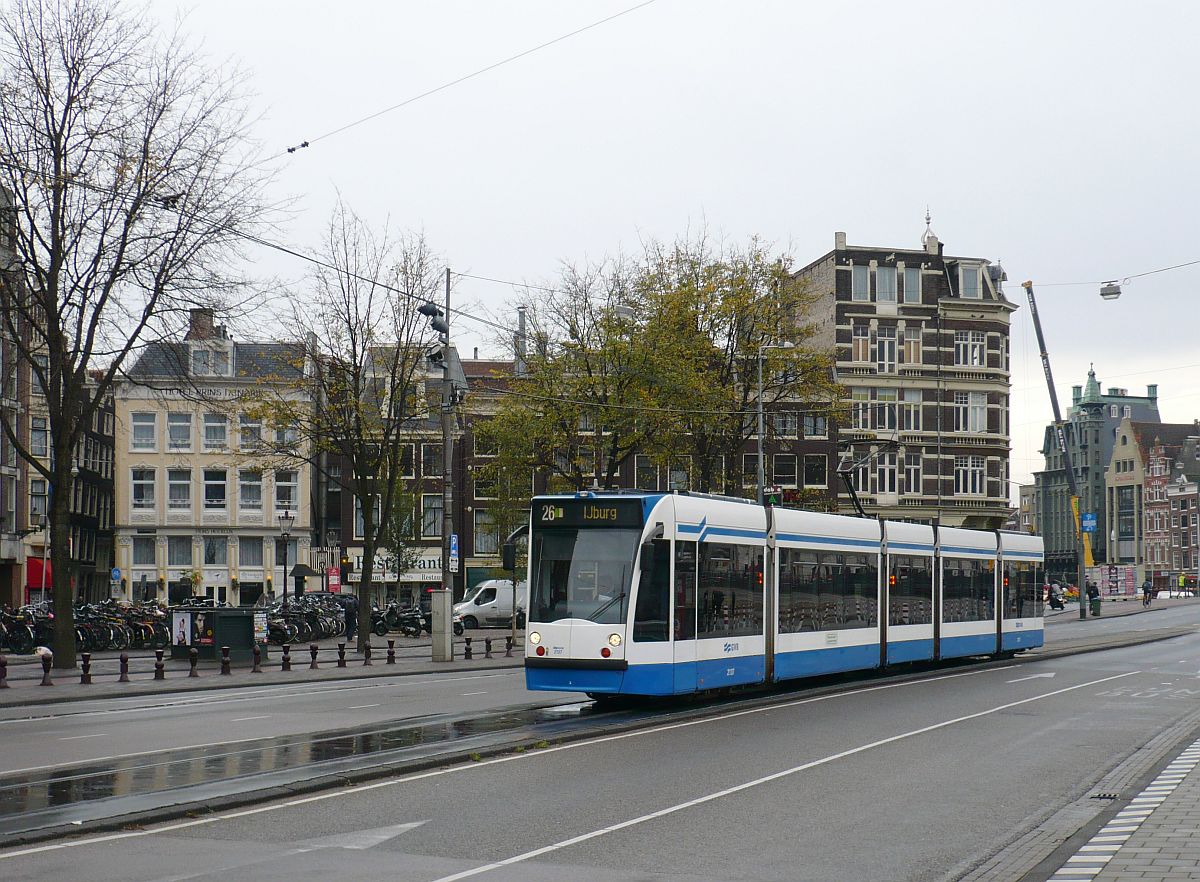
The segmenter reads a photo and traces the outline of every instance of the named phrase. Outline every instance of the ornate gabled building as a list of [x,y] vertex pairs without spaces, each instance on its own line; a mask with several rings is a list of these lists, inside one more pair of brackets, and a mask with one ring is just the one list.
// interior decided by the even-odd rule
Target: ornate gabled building
[[[982,528],[1000,528],[1009,514],[1009,317],[1017,307],[1003,295],[1003,269],[985,258],[948,256],[928,224],[919,249],[847,245],[845,233],[835,233],[835,248],[793,275],[817,298],[811,312],[818,317],[818,342],[836,348],[836,377],[848,393],[849,424],[836,427],[844,460],[856,464],[852,480],[868,514],[894,519]],[[840,508],[849,508],[848,495],[841,494]]]
[[[1149,385],[1145,396],[1130,395],[1128,389],[1112,387],[1103,394],[1093,368],[1089,370],[1087,384],[1073,387],[1071,407],[1066,415],[1064,431],[1079,490],[1081,511],[1095,513],[1099,528],[1092,535],[1093,560],[1101,562],[1108,560],[1109,535],[1103,527],[1107,524],[1105,484],[1105,470],[1112,458],[1118,425],[1124,419],[1140,422],[1160,422],[1157,401],[1157,385]],[[1069,492],[1063,458],[1052,426],[1047,426],[1041,451],[1045,459],[1045,468],[1034,475],[1038,498],[1038,521],[1045,543],[1046,568],[1049,576],[1074,583],[1077,573],[1074,517],[1070,509]]]

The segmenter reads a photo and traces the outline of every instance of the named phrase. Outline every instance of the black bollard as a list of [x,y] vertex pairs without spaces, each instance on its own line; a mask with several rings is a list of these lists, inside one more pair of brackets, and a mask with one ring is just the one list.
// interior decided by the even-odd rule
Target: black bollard
[[282,647],[282,654],[281,671],[291,671],[290,644],[285,643]]
[[506,645],[504,654],[506,658],[512,658],[513,643],[513,639],[511,635],[505,637],[505,641]]
[[10,688],[7,682],[7,659],[4,655],[0,655],[0,688]]
[[338,656],[337,667],[342,668],[348,667],[347,666],[345,655],[345,651],[346,643],[337,643],[338,651]]
[[310,670],[316,670],[319,668],[318,663],[318,644],[312,643],[309,648],[311,660],[309,667]]
[[262,651],[259,645],[256,642],[253,648],[253,662],[252,673],[263,673],[261,666]]
[[80,681],[81,685],[88,685],[92,684],[91,665],[91,654],[84,651],[81,655],[81,670]]
[[465,644],[464,657],[465,660],[470,660],[473,658],[472,641],[472,637],[466,637],[464,640]]
[[189,650],[189,659],[190,669],[188,674],[189,678],[195,678],[199,677],[197,666],[198,662],[198,649],[192,646]]
[[395,639],[388,639],[388,646],[386,664],[396,664],[395,645]]
[[364,659],[363,666],[370,666],[373,664],[372,659],[372,647],[368,641],[364,646]]
[[221,664],[220,675],[231,675],[231,671],[230,646],[221,646]]
[[488,637],[485,640],[485,658],[492,658],[492,638]]
[[161,648],[155,651],[156,660],[154,666],[155,670],[154,675],[154,681],[165,680],[165,673],[164,652]]
[[118,682],[126,683],[130,682],[129,673],[129,658],[126,653],[122,653],[119,657],[120,666]]

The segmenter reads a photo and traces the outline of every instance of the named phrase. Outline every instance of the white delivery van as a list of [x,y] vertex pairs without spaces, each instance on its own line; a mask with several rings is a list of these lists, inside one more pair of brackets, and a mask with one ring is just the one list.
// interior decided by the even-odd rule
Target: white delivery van
[[[511,580],[501,579],[484,580],[468,593],[464,600],[454,606],[454,613],[462,617],[463,626],[468,629],[490,626],[509,627],[513,613],[513,586]],[[527,583],[518,581],[516,591],[517,619],[517,627],[524,627],[527,602]]]

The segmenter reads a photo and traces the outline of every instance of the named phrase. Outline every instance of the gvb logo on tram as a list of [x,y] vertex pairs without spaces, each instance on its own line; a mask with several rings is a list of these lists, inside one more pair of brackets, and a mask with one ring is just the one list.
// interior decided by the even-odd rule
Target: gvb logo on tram
[[678,695],[909,663],[976,656],[1008,656],[1043,644],[1043,539],[1027,534],[884,521],[758,505],[754,502],[687,494],[587,492],[533,499],[528,561],[529,608],[526,642],[526,682],[529,689],[579,691],[596,698],[618,695]]

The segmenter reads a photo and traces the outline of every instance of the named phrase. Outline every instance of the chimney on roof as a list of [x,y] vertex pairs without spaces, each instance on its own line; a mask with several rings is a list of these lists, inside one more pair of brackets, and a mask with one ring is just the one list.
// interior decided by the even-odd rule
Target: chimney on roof
[[474,347],[473,350],[473,360],[478,360],[479,356],[479,351],[478,347]]
[[1147,397],[1153,400],[1157,398],[1157,384],[1147,384]]
[[846,232],[835,232],[835,250],[842,251],[846,250],[847,247]]
[[1082,385],[1076,385],[1072,387],[1072,403],[1076,405],[1080,402],[1082,395]]
[[184,340],[202,340],[211,339],[214,335],[214,309],[206,307],[190,309],[189,329]]

